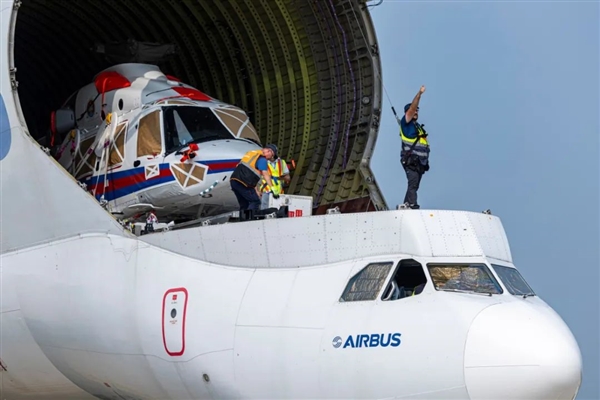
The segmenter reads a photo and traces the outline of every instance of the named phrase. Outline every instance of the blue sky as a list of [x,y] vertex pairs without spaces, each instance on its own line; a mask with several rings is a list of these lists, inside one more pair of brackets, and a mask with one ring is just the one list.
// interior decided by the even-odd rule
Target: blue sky
[[[432,148],[431,169],[423,178],[418,200],[423,208],[461,209],[479,211],[489,208],[501,218],[508,235],[515,264],[536,292],[563,317],[577,338],[584,360],[584,376],[578,399],[599,399],[600,317],[599,197],[600,105],[599,25],[600,7],[599,2],[541,2],[386,1],[371,9],[382,57],[383,82],[397,111],[412,100],[422,83],[427,87],[420,104],[420,122],[425,124]],[[390,208],[403,201],[407,180],[399,164],[400,140],[389,102],[384,98],[384,111],[372,165],[373,170]]]

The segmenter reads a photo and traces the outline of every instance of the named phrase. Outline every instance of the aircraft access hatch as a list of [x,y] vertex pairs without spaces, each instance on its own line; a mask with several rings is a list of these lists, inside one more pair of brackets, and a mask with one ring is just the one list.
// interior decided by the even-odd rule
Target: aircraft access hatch
[[[323,214],[328,209],[339,205],[341,212],[369,211],[388,209],[369,166],[377,136],[381,109],[381,68],[374,28],[365,1],[337,0],[330,2],[287,0],[164,1],[122,0],[24,0],[18,3],[14,40],[15,79],[18,84],[20,106],[30,134],[43,146],[50,147],[50,112],[61,107],[74,91],[90,82],[101,71],[118,63],[137,62],[154,64],[167,74],[196,87],[204,93],[246,111],[262,143],[275,143],[286,160],[294,160],[296,165],[288,193],[314,197],[315,214]],[[141,154],[157,151],[158,138],[150,137],[137,149]],[[84,168],[90,168],[94,160],[90,158]],[[254,136],[250,129],[244,136]]]

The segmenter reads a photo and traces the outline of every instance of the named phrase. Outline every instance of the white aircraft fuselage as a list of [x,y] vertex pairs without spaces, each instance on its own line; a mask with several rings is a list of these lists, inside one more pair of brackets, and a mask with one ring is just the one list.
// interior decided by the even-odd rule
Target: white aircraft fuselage
[[514,266],[506,234],[498,217],[481,213],[439,210],[403,210],[259,220],[169,231],[137,237],[128,231],[52,157],[45,153],[29,134],[11,78],[15,9],[6,6],[1,12],[0,37],[10,57],[0,57],[0,226],[1,299],[0,306],[0,398],[5,399],[221,399],[225,398],[512,399],[573,399],[581,383],[581,354],[572,333],[562,319],[532,291]]
[[[561,318],[537,296],[514,295],[522,281],[501,279],[493,264],[515,271],[499,218],[482,214],[452,211],[407,210],[359,214],[333,215],[227,224],[152,234],[139,238],[107,234],[82,235],[3,254],[2,359],[8,370],[2,373],[4,398],[24,398],[29,393],[43,394],[47,398],[81,398],[80,389],[102,399],[304,398],[433,398],[572,399],[580,383],[581,360],[577,344]],[[489,295],[464,288],[466,292],[444,291],[443,278],[431,273],[438,263],[449,267],[478,266],[489,276],[470,288],[489,293],[489,281],[503,293]],[[386,301],[394,274],[416,268],[426,276],[425,290],[416,295]],[[373,263],[381,268],[368,273],[372,286],[353,287],[352,278]],[[371,290],[361,299],[347,297],[349,288],[360,296],[361,290]],[[404,277],[404,284],[410,285],[411,277]]]

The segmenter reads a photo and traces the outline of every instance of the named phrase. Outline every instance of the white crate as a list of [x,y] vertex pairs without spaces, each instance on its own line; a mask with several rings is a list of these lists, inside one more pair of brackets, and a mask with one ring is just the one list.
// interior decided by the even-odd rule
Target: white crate
[[312,214],[313,198],[310,196],[288,195],[284,194],[280,195],[278,199],[274,199],[272,195],[269,198],[269,208],[278,208],[282,206],[288,206],[288,217],[292,217],[311,216]]

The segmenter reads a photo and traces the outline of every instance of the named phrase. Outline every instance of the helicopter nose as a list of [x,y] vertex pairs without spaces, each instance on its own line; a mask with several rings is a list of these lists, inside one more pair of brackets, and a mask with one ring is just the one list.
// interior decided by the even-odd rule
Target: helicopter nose
[[474,319],[468,334],[465,350],[465,383],[471,399],[476,400],[484,399],[571,400],[575,398],[581,384],[582,360],[579,347],[571,332],[562,319],[539,299],[529,299],[542,303],[533,304],[523,301],[499,304],[486,308]]

